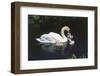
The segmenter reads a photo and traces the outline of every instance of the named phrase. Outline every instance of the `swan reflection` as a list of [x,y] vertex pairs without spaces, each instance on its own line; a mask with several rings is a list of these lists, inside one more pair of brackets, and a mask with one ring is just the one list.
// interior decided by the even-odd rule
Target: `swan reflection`
[[63,57],[68,56],[65,54],[69,54],[70,52],[70,51],[71,45],[70,47],[70,48],[69,48],[67,43],[62,43],[64,44],[60,43],[59,44],[57,43],[58,44],[54,43],[41,43],[39,44],[42,50],[42,51],[51,53],[56,54],[58,54],[62,56]]

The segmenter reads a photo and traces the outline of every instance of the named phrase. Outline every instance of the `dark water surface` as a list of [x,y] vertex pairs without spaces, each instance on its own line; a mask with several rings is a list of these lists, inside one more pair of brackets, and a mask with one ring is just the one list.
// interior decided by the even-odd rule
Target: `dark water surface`
[[35,50],[31,50],[29,53],[31,54],[29,56],[29,60],[46,60],[50,59],[48,60],[53,59],[70,59],[83,58],[87,58],[87,51],[84,51],[82,48],[85,48],[80,46],[78,47],[81,47],[81,50],[80,48],[77,48],[77,45],[70,45],[66,43],[60,44],[56,45],[58,44],[48,43],[33,43],[35,44],[34,49]]

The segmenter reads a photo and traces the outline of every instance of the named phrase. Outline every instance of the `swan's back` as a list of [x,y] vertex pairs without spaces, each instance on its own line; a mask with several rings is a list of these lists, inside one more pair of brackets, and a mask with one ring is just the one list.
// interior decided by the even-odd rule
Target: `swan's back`
[[44,43],[55,43],[56,42],[54,38],[48,34],[45,34],[41,35],[41,37],[36,39],[38,41]]
[[51,32],[47,35],[49,35],[57,42],[63,42],[64,41],[62,37],[58,34],[53,32]]

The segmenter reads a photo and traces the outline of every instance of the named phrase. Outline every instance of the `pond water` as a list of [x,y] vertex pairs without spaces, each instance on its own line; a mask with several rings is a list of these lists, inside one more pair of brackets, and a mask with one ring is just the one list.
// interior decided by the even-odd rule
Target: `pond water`
[[58,59],[72,59],[83,58],[87,58],[87,50],[83,49],[85,48],[83,47],[80,45],[81,46],[75,45],[70,45],[66,43],[61,44],[63,43],[56,44],[50,43],[34,43],[33,49],[35,50],[31,50],[29,51],[29,55],[28,59],[31,60],[43,60]]

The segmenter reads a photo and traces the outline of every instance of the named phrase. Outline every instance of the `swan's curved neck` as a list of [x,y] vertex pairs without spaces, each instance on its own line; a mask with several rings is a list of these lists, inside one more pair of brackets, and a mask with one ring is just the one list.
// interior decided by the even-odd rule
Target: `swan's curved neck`
[[61,30],[61,34],[65,41],[66,39],[67,41],[67,38],[64,33],[65,29],[68,33],[70,30],[71,29],[67,26],[64,26]]

